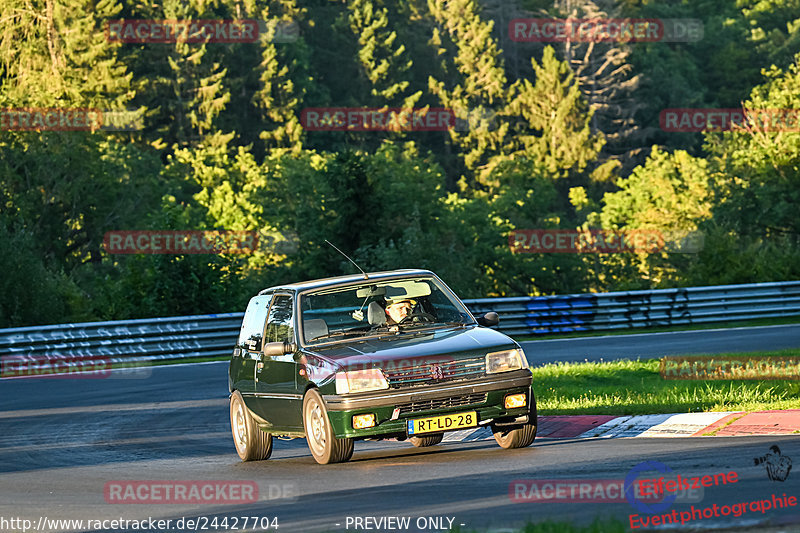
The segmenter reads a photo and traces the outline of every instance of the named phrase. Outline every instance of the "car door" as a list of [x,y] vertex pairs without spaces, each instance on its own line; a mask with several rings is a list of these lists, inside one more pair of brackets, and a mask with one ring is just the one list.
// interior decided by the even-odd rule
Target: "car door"
[[[300,353],[296,352],[280,355],[265,355],[262,351],[259,355],[260,359],[256,365],[254,382],[255,386],[256,407],[254,411],[274,429],[285,429],[296,430],[302,426],[302,395],[297,388],[297,379],[299,368],[297,361]],[[272,298],[268,312],[264,337],[264,345],[274,342],[285,342],[297,346],[294,324],[294,295],[290,293],[276,293]]]
[[263,347],[263,336],[271,295],[267,294],[253,297],[248,304],[242,324],[236,346],[231,360],[229,373],[231,390],[239,390],[249,410],[255,410],[257,406],[255,399],[255,376],[257,365],[260,361]]

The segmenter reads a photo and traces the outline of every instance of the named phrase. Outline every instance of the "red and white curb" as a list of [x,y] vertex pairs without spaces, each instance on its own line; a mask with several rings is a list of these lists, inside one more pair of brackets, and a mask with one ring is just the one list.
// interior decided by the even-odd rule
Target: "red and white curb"
[[578,436],[578,438],[612,438],[635,437],[687,437],[692,436],[731,414],[733,412],[711,412],[707,413],[694,413],[624,416],[618,417]]
[[[771,435],[783,435],[800,434],[800,410],[784,410],[778,411],[744,412],[713,412],[623,416],[597,415],[563,416],[539,416],[537,438],[565,439],[576,438],[647,438],[716,436]],[[493,438],[489,427],[461,430],[445,434],[443,442],[464,442],[486,440]]]

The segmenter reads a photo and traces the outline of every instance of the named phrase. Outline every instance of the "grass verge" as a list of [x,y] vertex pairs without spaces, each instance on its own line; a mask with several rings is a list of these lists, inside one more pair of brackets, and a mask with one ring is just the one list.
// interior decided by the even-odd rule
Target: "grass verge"
[[[659,359],[647,360],[549,364],[532,369],[538,409],[540,415],[593,414],[626,415],[718,411],[749,411],[779,409],[800,409],[800,381],[778,380],[664,380],[659,373]],[[716,354],[714,359],[744,357],[798,356],[800,349],[742,354]]]

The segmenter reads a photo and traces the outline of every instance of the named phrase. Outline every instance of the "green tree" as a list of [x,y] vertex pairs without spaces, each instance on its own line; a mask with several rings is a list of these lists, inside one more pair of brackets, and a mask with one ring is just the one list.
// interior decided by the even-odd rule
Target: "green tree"
[[[160,146],[173,147],[191,146],[219,133],[218,124],[220,115],[226,108],[231,99],[230,89],[227,85],[224,46],[216,43],[190,42],[181,37],[173,43],[150,44],[140,47],[129,45],[125,52],[136,76],[137,104],[148,109],[147,133],[149,137],[161,141]],[[130,15],[136,18],[186,21],[219,18],[203,0],[186,1],[178,0],[166,0],[160,4],[136,4]]]
[[510,130],[504,152],[508,157],[523,156],[540,161],[552,176],[565,176],[567,171],[583,171],[597,156],[604,143],[602,135],[592,132],[591,123],[593,112],[588,106],[574,78],[574,74],[567,63],[557,60],[553,47],[547,46],[540,64],[532,60],[535,84],[526,79],[516,81],[509,90],[509,101],[506,113],[510,117],[518,117]]
[[[765,82],[754,88],[748,100],[743,103],[749,118],[743,127],[725,133],[706,133],[706,146],[714,172],[714,223],[710,229],[716,237],[715,256],[706,255],[703,262],[691,274],[695,279],[702,276],[728,283],[781,280],[794,278],[800,275],[800,223],[797,216],[797,207],[800,201],[800,134],[796,130],[795,117],[779,110],[800,109],[800,53],[786,69],[772,67],[763,71]],[[723,269],[718,263],[730,266]]]
[[[100,281],[91,275],[103,260],[101,244],[105,232],[131,223],[159,197],[153,176],[158,172],[157,154],[120,133],[67,131],[4,132],[0,140],[0,199],[3,206],[0,221],[5,238],[0,239],[0,255],[13,258],[18,249],[29,281],[18,288],[32,288],[27,302],[10,290],[4,293],[4,312],[11,322],[28,323],[41,311],[41,321],[62,321],[97,317],[92,295]],[[133,93],[126,65],[118,57],[119,45],[106,40],[103,20],[121,13],[117,2],[70,1],[9,3],[0,6],[1,17],[6,21],[0,39],[3,56],[0,91],[1,107],[48,106],[71,110],[75,108],[119,109],[127,106]]]
[[[591,125],[593,133],[601,133],[606,140],[600,158],[601,164],[613,160],[618,164],[608,165],[595,175],[595,179],[610,180],[612,168],[622,166],[626,175],[637,164],[643,162],[645,149],[650,146],[645,142],[650,132],[643,129],[636,119],[636,113],[646,105],[637,97],[638,89],[643,79],[640,73],[635,72],[630,60],[633,47],[625,42],[582,41],[566,39],[555,46],[558,56],[574,71],[576,84],[583,94],[587,104],[593,111]],[[536,9],[536,16],[576,20],[604,20],[623,17],[623,6],[618,1],[572,0],[564,2],[552,2],[536,7],[537,2],[523,2]]]
[[408,143],[403,148],[387,145],[364,158],[370,196],[375,203],[369,230],[361,233],[361,242],[355,256],[375,270],[387,270],[399,268],[427,268],[436,272],[455,290],[463,296],[478,296],[491,290],[492,278],[485,274],[483,265],[492,262],[500,236],[489,216],[488,206],[484,200],[461,198],[453,193],[447,194],[442,185],[442,168],[429,157],[420,157],[414,144]]
[[579,292],[587,281],[580,258],[572,254],[532,254],[518,250],[512,251],[509,240],[512,230],[575,228],[577,224],[568,211],[568,206],[558,183],[540,160],[521,156],[498,164],[492,171],[491,180],[502,184],[496,195],[487,200],[491,215],[489,219],[495,221],[496,233],[492,240],[496,243],[489,270],[499,273],[493,280],[492,294],[503,296],[526,294],[534,295]]
[[133,95],[130,85],[131,75],[115,53],[120,45],[106,41],[104,22],[121,11],[119,2],[108,0],[97,2],[86,0],[12,0],[0,3],[0,20],[4,20],[0,34],[0,107],[44,106],[113,109],[123,108]]
[[652,229],[682,231],[695,231],[701,221],[710,218],[712,202],[710,189],[708,164],[705,160],[693,157],[683,150],[671,154],[654,147],[645,164],[636,168],[631,175],[618,181],[619,191],[606,194],[603,200],[604,207],[597,218],[592,218],[604,228]]
[[[467,117],[477,112],[478,119],[465,131],[449,130],[449,136],[453,144],[458,147],[465,168],[473,172],[487,165],[491,156],[498,154],[502,148],[508,127],[505,123],[493,128],[487,115],[479,113],[484,110],[495,110],[503,106],[506,93],[506,78],[500,53],[492,34],[493,23],[484,21],[480,18],[480,9],[475,0],[428,0],[429,12],[436,22],[430,42],[439,55],[444,55],[445,59],[442,63],[446,79],[429,78],[429,89],[439,100],[444,107],[452,110],[457,117]],[[476,177],[477,182],[482,183],[480,172]],[[452,48],[456,50],[450,55],[447,51]]]
[[782,68],[792,63],[796,54],[800,51],[800,3],[796,0],[743,0],[737,3],[741,8],[744,19],[749,25],[750,34],[748,40],[755,45],[757,53],[764,59],[759,63],[765,66],[772,64]]
[[410,82],[402,79],[412,65],[412,61],[408,58],[403,44],[396,44],[397,33],[389,30],[388,11],[385,7],[379,7],[371,0],[352,0],[348,5],[350,26],[359,43],[358,58],[366,78],[371,86],[372,105],[400,106],[405,109],[413,108],[421,96],[423,91],[418,91],[411,95],[407,92]]
[[258,68],[260,75],[260,86],[253,98],[253,103],[262,111],[263,124],[260,138],[265,142],[268,149],[290,150],[296,153],[302,149],[305,135],[299,117],[306,93],[313,88],[314,81],[311,75],[310,58],[312,53],[303,36],[299,35],[296,40],[286,43],[274,42],[278,28],[299,25],[305,14],[305,10],[298,9],[295,0],[286,0],[276,9],[267,4],[262,8],[261,19],[274,21],[260,39],[261,53],[261,62]]
[[665,248],[656,252],[644,251],[633,253],[605,254],[602,258],[591,257],[587,258],[597,272],[597,279],[603,280],[603,290],[615,287],[642,288],[678,285],[684,279],[689,265],[696,260],[697,246],[703,246],[703,240],[687,241],[711,217],[713,204],[708,163],[703,159],[693,157],[684,151],[668,153],[654,147],[645,164],[636,168],[629,177],[618,180],[619,191],[604,195],[602,211],[589,215],[587,226],[625,232],[630,236],[641,230],[649,231],[661,236]]
[[733,229],[741,235],[764,237],[779,235],[800,236],[800,221],[797,216],[796,207],[800,201],[800,135],[793,126],[791,114],[781,114],[780,110],[800,109],[800,53],[794,63],[784,70],[774,67],[763,71],[766,81],[752,90],[750,98],[742,104],[750,116],[744,128],[724,133],[710,133],[706,135],[706,146],[719,170],[715,182],[718,199],[714,217],[724,226]]
[[72,319],[88,319],[92,317],[81,312],[81,303],[82,293],[72,280],[63,273],[44,263],[37,238],[30,232],[25,230],[9,231],[4,223],[0,223],[0,267],[5,274],[0,279],[0,324],[1,328],[20,326],[59,323]]

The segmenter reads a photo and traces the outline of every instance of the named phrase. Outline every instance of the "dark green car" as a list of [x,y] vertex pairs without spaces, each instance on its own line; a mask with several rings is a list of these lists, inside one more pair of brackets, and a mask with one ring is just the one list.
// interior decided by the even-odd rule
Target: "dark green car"
[[458,297],[432,272],[424,270],[402,270],[324,279],[265,289],[249,301],[229,367],[230,413],[233,437],[238,454],[244,461],[266,459],[271,455],[273,436],[305,437],[316,462],[324,464],[350,460],[355,440],[395,438],[420,446],[438,445],[446,431],[489,426],[501,448],[528,447],[536,437],[537,414],[531,374],[523,351],[513,339],[487,327],[498,324],[497,313],[488,313],[476,321]]

